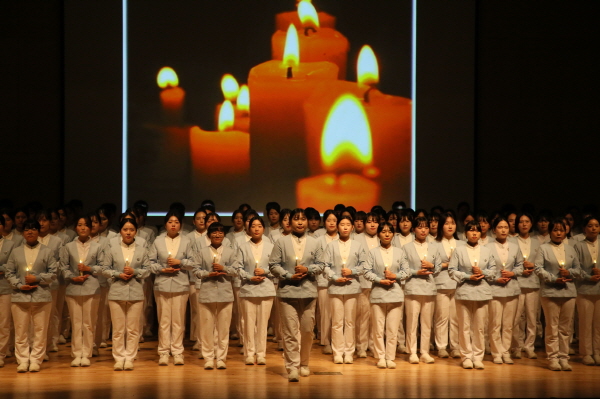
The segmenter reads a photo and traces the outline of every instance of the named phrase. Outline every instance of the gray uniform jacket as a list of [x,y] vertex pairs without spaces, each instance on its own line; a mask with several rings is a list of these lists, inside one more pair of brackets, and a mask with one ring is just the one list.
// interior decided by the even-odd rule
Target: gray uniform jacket
[[[57,278],[49,286],[50,290],[57,290],[60,285],[66,285],[67,283],[65,280],[59,264],[60,254],[61,249],[66,245],[59,237],[49,234],[49,240],[46,246],[51,249],[56,260],[58,269],[57,272]],[[71,240],[68,241],[71,242]]]
[[[365,237],[366,233],[362,232],[364,233],[356,234],[353,239],[360,243],[364,249],[366,254],[367,254],[367,258],[370,251]],[[370,282],[364,275],[364,266],[361,274],[358,279],[361,287],[361,289],[371,289],[373,284],[371,280]]]
[[[434,276],[435,281],[437,290],[455,290],[457,286],[457,282],[450,277],[449,273],[448,268],[444,269],[442,268],[438,275]],[[448,263],[449,265],[450,260],[447,255],[446,251],[442,242],[435,241],[435,243],[441,263]],[[466,245],[465,241],[455,239],[456,248]],[[455,247],[453,253],[456,249]]]
[[143,245],[138,244],[138,238],[136,238],[133,258],[129,260],[130,264],[129,266],[134,269],[134,274],[132,278],[128,280],[123,280],[118,276],[122,274],[125,266],[125,261],[120,243],[113,245],[112,241],[105,253],[104,264],[105,268],[103,272],[104,276],[108,278],[110,287],[108,295],[108,300],[123,301],[139,301],[144,300],[143,284],[143,280],[150,275],[150,260],[148,248]]
[[[533,273],[528,276],[521,275],[517,278],[520,288],[536,289],[540,289],[540,279],[536,273]],[[529,262],[535,263],[540,246],[539,241],[535,238],[531,236],[530,243],[529,254],[527,254],[527,258]],[[517,246],[518,244],[518,239],[516,239]]]
[[[584,295],[600,295],[600,282],[595,282],[590,280],[592,273],[592,269],[594,265],[592,257],[589,251],[587,241],[579,241],[575,244],[574,249],[577,254],[580,263],[581,273],[576,282],[577,293]],[[600,265],[596,264],[598,268]],[[596,259],[597,263],[598,259]]]
[[[496,279],[490,283],[493,297],[508,297],[520,295],[521,291],[517,278],[523,274],[523,261],[524,259],[518,244],[511,241],[508,241],[509,250],[506,265],[504,266],[505,270],[514,272],[515,276],[506,284],[499,284]],[[495,279],[501,278],[502,266],[502,262],[497,251],[495,241],[487,244],[487,247],[490,251],[496,263],[496,270]]]
[[455,299],[469,301],[484,301],[492,299],[492,291],[489,282],[496,278],[496,263],[490,251],[487,247],[480,245],[480,259],[478,259],[478,265],[485,277],[476,281],[470,280],[472,273],[472,266],[471,261],[467,252],[467,244],[464,246],[457,247],[452,256],[449,266],[449,275],[458,283],[455,295]]
[[3,243],[0,252],[0,272],[4,273],[0,275],[0,295],[12,294],[13,290],[11,286],[6,277],[7,273],[6,265],[8,261],[9,257],[11,253],[14,248],[14,242],[10,240],[0,239]]
[[435,278],[441,271],[441,258],[438,253],[438,247],[434,244],[428,244],[426,261],[433,263],[434,267],[433,274],[427,275],[418,275],[417,273],[421,268],[421,259],[416,249],[414,241],[407,244],[402,247],[403,252],[401,261],[404,269],[408,269],[410,274],[406,281],[404,289],[406,295],[426,295],[431,296],[437,294]]
[[[324,273],[324,267],[323,272],[317,275],[316,278],[318,288],[326,288],[329,286],[330,282],[328,278]],[[316,237],[313,236],[317,241],[319,245],[322,256],[324,256],[328,245],[326,234]],[[335,242],[338,238],[337,238],[330,242]]]
[[[262,253],[257,265],[252,251],[251,242],[243,242],[237,249],[237,253],[235,265],[236,271],[241,282],[241,286],[239,294],[240,297],[274,297],[276,294],[273,282],[273,276],[269,271],[269,257],[274,246],[270,240],[265,240],[263,235],[262,244]],[[254,270],[257,266],[262,269],[267,273],[266,278],[261,282],[253,282],[250,280],[254,275]]]
[[404,292],[399,282],[408,278],[411,272],[402,262],[403,252],[401,248],[391,246],[393,250],[392,259],[392,264],[388,266],[389,271],[396,274],[396,282],[390,286],[384,285],[379,282],[385,278],[385,264],[379,247],[374,248],[370,251],[364,267],[365,271],[364,276],[368,280],[374,283],[370,295],[370,303],[395,303],[404,301]]
[[[565,284],[556,284],[556,281],[559,276],[559,262],[556,257],[550,243],[546,243],[541,245],[536,258],[535,265],[535,273],[539,276],[541,284],[540,293],[541,297],[577,297],[577,290],[574,282],[570,281]],[[576,279],[580,277],[581,271],[578,255],[570,245],[564,245],[565,253],[565,269],[569,270],[571,279]]]
[[318,297],[317,290],[316,276],[324,270],[322,258],[321,246],[315,238],[307,236],[303,255],[298,259],[297,264],[308,268],[307,276],[300,280],[292,280],[291,278],[295,273],[296,257],[292,240],[293,234],[285,236],[281,237],[275,244],[269,260],[269,267],[272,274],[279,279],[279,288],[277,292],[277,296],[283,298],[314,298]]
[[233,249],[229,246],[223,246],[223,251],[219,263],[224,267],[224,271],[228,274],[215,277],[208,276],[213,270],[213,253],[210,247],[203,248],[199,253],[195,253],[195,264],[193,272],[197,278],[196,285],[198,292],[198,303],[234,302],[234,298],[232,284],[232,278],[237,274],[234,266],[236,259]]
[[104,261],[104,251],[100,244],[96,242],[91,242],[88,254],[86,259],[81,259],[85,265],[91,267],[92,271],[83,273],[90,275],[83,283],[72,282],[72,278],[79,276],[79,272],[78,265],[80,261],[76,239],[60,249],[60,256],[59,267],[64,278],[68,283],[66,290],[66,295],[75,296],[95,295],[100,294],[100,284],[97,277],[102,275],[105,268]]
[[327,245],[324,257],[324,274],[329,282],[328,294],[333,295],[349,295],[361,293],[361,287],[357,277],[364,273],[364,268],[368,255],[360,242],[350,239],[350,245],[349,254],[346,262],[345,267],[351,270],[352,276],[348,276],[352,279],[349,282],[339,283],[336,280],[343,277],[341,271],[343,263],[339,247],[339,239],[333,241]]
[[194,261],[194,255],[192,247],[193,243],[190,238],[180,233],[180,242],[178,250],[176,254],[171,254],[171,257],[181,260],[180,269],[177,273],[161,273],[162,269],[168,268],[167,262],[169,254],[166,244],[166,235],[159,236],[154,241],[149,254],[150,258],[150,271],[156,275],[154,282],[154,290],[162,292],[189,292],[190,286],[188,272],[195,266]]
[[24,249],[26,244],[12,250],[6,265],[6,277],[13,288],[11,302],[52,302],[52,295],[48,286],[56,280],[57,270],[57,263],[51,249],[41,244],[37,244],[41,246],[37,257],[33,264],[30,274],[36,275],[39,281],[37,288],[27,291],[20,291],[21,285],[26,285],[25,280],[27,264]]

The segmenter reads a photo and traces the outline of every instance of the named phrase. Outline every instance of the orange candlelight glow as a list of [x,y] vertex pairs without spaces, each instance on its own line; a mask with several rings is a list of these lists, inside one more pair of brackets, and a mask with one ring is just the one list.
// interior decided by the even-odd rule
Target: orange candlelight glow
[[223,94],[225,99],[230,101],[235,102],[238,96],[240,90],[239,85],[237,81],[233,76],[229,74],[225,74],[221,81],[221,86]]
[[238,110],[242,112],[243,114],[247,114],[249,113],[250,105],[250,100],[249,89],[247,85],[242,85],[239,91],[239,93],[237,99],[237,106]]
[[[276,30],[285,32],[290,23],[293,23],[298,30],[306,26],[300,19],[298,10],[301,6],[305,7],[304,3],[311,5],[311,0],[301,0],[296,2],[297,11],[292,11],[276,14],[275,20]],[[320,27],[335,29],[336,17],[321,11],[317,13]]]
[[222,104],[219,115],[218,130],[221,132],[232,129],[234,124],[234,110],[231,101],[227,100]]
[[308,27],[317,28],[319,27],[319,20],[317,12],[314,6],[309,1],[303,0],[298,3],[298,14],[301,22],[304,27]]
[[157,76],[157,84],[162,89],[160,96],[163,112],[163,116],[166,123],[171,124],[179,124],[182,122],[183,104],[185,96],[185,92],[182,88],[178,87],[179,82],[178,77],[174,70],[169,67],[162,67]]
[[357,98],[349,94],[344,94],[336,101],[331,109],[323,130],[321,145],[321,161],[324,170],[330,173],[302,179],[297,182],[297,205],[302,208],[310,206],[320,209],[327,209],[340,202],[348,203],[358,209],[369,209],[378,202],[380,191],[380,185],[357,173],[372,172],[373,151],[372,146],[371,133],[367,117],[361,104]]
[[376,85],[379,81],[379,69],[377,59],[371,47],[365,44],[360,51],[357,63],[357,80],[359,84],[373,86],[371,85]]
[[300,61],[299,58],[299,47],[297,30],[291,23],[287,31],[284,52],[283,60],[282,64],[286,67],[292,68],[297,67]]

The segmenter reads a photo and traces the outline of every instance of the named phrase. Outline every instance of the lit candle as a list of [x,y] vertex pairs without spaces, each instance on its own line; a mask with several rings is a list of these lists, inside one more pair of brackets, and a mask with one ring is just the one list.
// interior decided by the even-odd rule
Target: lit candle
[[33,264],[31,263],[29,263],[26,268],[26,275],[29,276],[30,274],[31,269],[32,271]]
[[[308,165],[306,148],[303,103],[321,83],[337,79],[338,67],[330,62],[301,62],[298,52],[297,41],[297,33],[294,27],[289,25],[284,62],[274,60],[263,63],[251,69],[248,80],[250,95],[250,103],[252,108],[250,128],[252,175],[269,177],[256,181],[255,192],[277,192],[280,203],[294,204],[294,194],[294,185],[297,179],[308,176]],[[286,143],[282,147],[279,143]]]
[[[221,88],[223,93],[224,99],[230,101],[233,106],[235,119],[233,129],[238,131],[249,132],[249,93],[247,84],[240,86],[235,78],[229,74],[223,76],[221,83]],[[216,126],[219,126],[220,111],[223,104],[217,104],[215,115]]]
[[296,257],[295,260],[296,266],[298,266],[298,257]]
[[477,259],[474,259],[474,266],[472,267],[477,267],[478,266],[478,262]]
[[213,264],[217,262],[216,261],[217,255],[214,255],[213,258]]
[[380,186],[368,177],[373,158],[371,136],[371,131],[362,106],[354,96],[348,94],[341,96],[331,109],[322,134],[321,145],[321,165],[327,173],[298,180],[296,189],[298,206],[303,208],[311,206],[317,209],[327,209],[332,208],[334,204],[342,202],[351,204],[358,209],[368,209],[379,203]]
[[[339,79],[345,79],[346,75],[346,69],[347,57],[349,46],[348,40],[339,32],[331,28],[320,27],[318,15],[314,7],[310,2],[303,1],[299,3],[298,14],[302,24],[302,28],[296,28],[301,32],[299,35],[299,45],[300,51],[303,61],[308,62],[328,61],[337,65],[339,69],[338,76]],[[273,34],[271,42],[272,52],[272,59],[277,60],[282,60],[284,56],[284,50],[286,39],[286,32],[283,30],[278,30]]]
[[364,46],[360,53],[357,65],[358,83],[338,80],[323,82],[305,102],[306,143],[308,150],[308,163],[311,175],[323,173],[323,167],[319,159],[319,151],[323,129],[327,119],[328,111],[342,93],[351,93],[359,98],[367,117],[371,131],[372,141],[373,161],[371,177],[382,187],[393,187],[393,190],[383,190],[379,203],[391,203],[400,197],[410,198],[411,166],[411,143],[412,139],[411,124],[412,99],[384,94],[375,88],[379,80],[378,61],[370,47]]
[[450,253],[449,259],[451,259],[454,249],[455,248],[451,246],[450,249],[451,250]]
[[125,267],[129,267],[129,261],[127,257],[125,260]]
[[561,269],[564,269],[565,263],[565,261],[561,261],[559,265],[560,270]]
[[259,261],[257,260],[255,260],[255,269],[259,268],[258,267],[258,265]]
[[505,269],[506,263],[507,262],[502,262],[502,270],[507,270]]
[[[294,24],[297,30],[303,29],[303,25],[298,14],[298,11],[291,11],[287,12],[276,14],[275,22],[276,30],[284,31],[288,28],[290,24]],[[322,27],[327,28],[335,28],[336,17],[324,12],[318,12],[318,18]],[[303,0],[297,2],[297,6],[300,7],[300,3],[305,2],[312,2],[309,0]]]
[[385,269],[383,270],[388,271],[389,271],[389,268],[387,264],[385,264]]
[[162,90],[160,94],[164,122],[170,125],[181,125],[183,118],[183,107],[185,96],[185,91],[178,86],[178,79],[177,75],[173,69],[169,67],[163,67],[159,72],[157,78],[158,85]]
[[[80,270],[79,272],[79,276],[83,276],[84,275],[83,271]],[[82,265],[83,261],[81,258],[79,261],[80,265],[81,263]]]

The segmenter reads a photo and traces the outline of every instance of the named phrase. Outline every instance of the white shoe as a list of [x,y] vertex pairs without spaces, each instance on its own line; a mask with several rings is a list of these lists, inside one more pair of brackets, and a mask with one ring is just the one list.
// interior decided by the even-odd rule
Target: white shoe
[[325,345],[322,351],[323,354],[331,354],[333,353],[332,349],[330,345],[326,345],[326,347]]
[[414,353],[409,356],[409,363],[412,364],[419,364],[419,358],[417,354]]
[[81,360],[81,367],[88,367],[92,364],[91,363],[88,357],[82,357]]
[[593,355],[593,358],[597,366],[600,366],[600,355]]
[[366,351],[360,351],[357,356],[359,357],[357,358],[367,358],[367,355]]
[[408,354],[408,350],[406,346],[402,345],[398,345],[397,348],[397,353],[404,354]]
[[198,359],[204,359],[204,357],[202,351],[200,351],[198,355]]
[[39,372],[41,368],[39,363],[35,362],[31,362],[29,366],[29,372]]
[[140,335],[139,340],[138,342],[140,343],[144,343],[145,341],[144,336],[142,335]]
[[[562,370],[563,371],[572,371],[572,368],[567,359],[559,359],[559,363]],[[30,370],[31,372],[31,369]]]
[[512,351],[511,358],[516,359],[521,359],[522,357],[521,350],[517,349],[517,350]]
[[351,355],[346,355],[344,358],[344,363],[347,364],[353,364],[353,356]]
[[300,371],[300,375],[303,377],[308,377],[310,374],[310,370],[308,366],[301,366]]
[[298,371],[295,369],[291,371],[288,376],[288,381],[291,382],[298,382],[299,380],[299,378]]
[[273,336],[274,334],[273,329],[272,327],[268,327],[267,334],[267,336]]
[[478,369],[483,370],[485,368],[483,363],[480,361],[474,361],[473,364],[475,369]]
[[17,368],[17,372],[20,373],[24,373],[28,371],[29,371],[29,364],[28,362],[24,362],[20,364],[19,365]]
[[201,344],[200,340],[197,340],[193,346],[192,349],[194,351],[200,351],[201,349]]
[[395,362],[391,360],[387,360],[386,363],[387,368],[391,369],[395,369],[396,368],[396,364]]
[[59,334],[58,343],[61,344],[66,344],[66,340],[64,336],[61,334],[60,336]]
[[168,366],[169,360],[169,355],[167,354],[164,354],[160,355],[158,363],[159,366]]
[[227,367],[226,368],[226,363],[224,361],[220,360],[218,360],[217,363],[217,369],[226,369]]
[[124,368],[124,361],[118,361],[114,363],[113,370],[115,371],[122,371]]
[[530,359],[537,359],[537,355],[535,351],[531,349],[525,349],[526,358],[527,356]]
[[45,353],[43,360],[45,362],[49,361],[49,357],[48,353]]
[[205,370],[210,370],[214,369],[214,362],[213,360],[209,360],[205,362],[204,367]]
[[514,364],[514,362],[509,354],[503,354],[502,357],[503,362],[506,364]]
[[385,359],[381,358],[383,359],[379,359],[378,363],[377,361],[377,366],[378,368],[383,369],[387,368],[387,364]]
[[343,360],[342,356],[336,355],[338,356],[334,356],[333,363],[336,364],[343,364]]
[[459,350],[452,350],[450,353],[450,357],[455,358],[460,358],[461,356],[461,355]]
[[245,360],[245,365],[254,365],[255,363],[254,358],[252,357],[247,357]]
[[99,351],[97,347],[94,347],[92,350],[92,357],[98,357],[99,355]]
[[465,359],[462,364],[462,367],[465,369],[473,369],[473,363],[471,359]]
[[50,352],[58,352],[58,348],[57,345],[53,344],[52,344],[48,350]]
[[71,363],[70,366],[73,367],[80,367],[81,365],[81,358],[74,358]]
[[446,349],[440,349],[438,352],[438,357],[441,358],[448,358],[449,356],[449,355]]
[[176,354],[178,355],[174,355],[174,359],[173,361],[174,365],[178,366],[183,365],[184,365],[184,355],[182,354]]
[[549,363],[549,369],[553,371],[561,371],[562,369],[557,359],[550,359],[548,365]]
[[423,353],[420,358],[420,361],[427,364],[432,364],[435,362],[433,357],[432,357],[427,353]]
[[103,340],[100,344],[100,348],[104,348],[108,347],[107,343],[104,341]]
[[260,365],[266,365],[266,359],[263,357],[258,357],[257,359],[257,363],[255,364]]
[[493,359],[493,363],[496,364],[503,364],[503,362],[502,358],[498,356],[499,357],[494,357]]
[[585,365],[592,366],[596,364],[594,360],[591,355],[587,355],[583,357],[582,362]]
[[134,366],[133,361],[129,360],[125,360],[123,368],[123,370],[129,371],[134,370]]

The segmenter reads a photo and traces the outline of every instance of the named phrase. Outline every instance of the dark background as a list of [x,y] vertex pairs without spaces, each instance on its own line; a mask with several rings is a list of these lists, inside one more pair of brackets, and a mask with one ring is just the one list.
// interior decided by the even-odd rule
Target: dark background
[[[600,143],[597,131],[598,87],[597,51],[599,2],[592,1],[419,0],[418,4],[417,127],[417,208],[439,204],[454,207],[461,199],[491,211],[507,202],[559,209],[566,205],[598,202],[598,151]],[[3,80],[0,118],[2,160],[0,198],[12,198],[16,206],[36,198],[49,206],[74,198],[82,199],[88,208],[109,200],[121,204],[121,1],[87,1],[25,0],[0,2],[0,42],[3,52],[0,70]],[[358,2],[318,0],[318,8],[338,16],[340,30],[352,40],[348,27],[361,22],[361,13],[355,8],[346,14],[341,6]],[[293,8],[293,1],[268,4],[258,1],[259,13],[271,17],[278,11]],[[399,27],[376,25],[369,29],[395,32]],[[403,94],[407,87],[390,87],[390,94]],[[385,13],[397,3],[391,0],[379,11]],[[381,69],[384,78],[395,71]],[[186,204],[191,210],[198,204]]]

